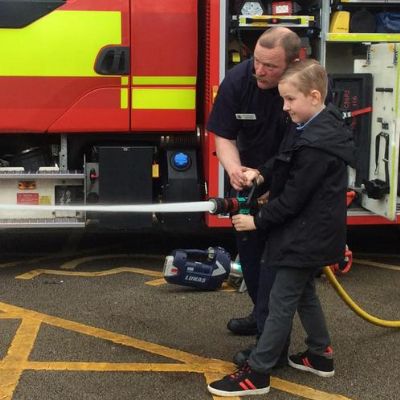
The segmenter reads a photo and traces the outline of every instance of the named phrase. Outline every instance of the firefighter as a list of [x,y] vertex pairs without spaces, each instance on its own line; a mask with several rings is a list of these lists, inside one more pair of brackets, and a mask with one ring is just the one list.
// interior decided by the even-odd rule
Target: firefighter
[[[228,71],[219,88],[208,123],[207,129],[215,134],[215,139],[217,156],[229,177],[231,186],[236,192],[245,190],[243,170],[243,166],[255,168],[263,164],[277,153],[283,134],[287,127],[288,119],[282,109],[283,103],[277,88],[279,79],[290,63],[299,57],[302,42],[296,33],[285,27],[274,27],[265,31],[259,38],[255,46],[253,58],[244,61]],[[260,335],[268,312],[268,302],[269,294],[274,278],[274,272],[266,268],[262,270],[260,279],[260,263],[265,243],[265,236],[259,230],[247,232],[236,232],[236,240],[238,252],[248,293],[253,303],[253,309],[249,316],[238,318],[234,318],[229,321],[227,326],[229,330],[238,335]],[[239,365],[246,360],[251,351],[251,347],[237,353],[234,358],[234,362]]]

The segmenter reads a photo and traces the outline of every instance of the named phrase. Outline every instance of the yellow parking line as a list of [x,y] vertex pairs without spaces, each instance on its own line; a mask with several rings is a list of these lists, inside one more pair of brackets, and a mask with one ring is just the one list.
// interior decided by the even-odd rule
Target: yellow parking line
[[[137,372],[141,371],[156,372],[191,372],[203,374],[208,382],[220,378],[233,370],[233,366],[230,362],[202,357],[179,350],[134,338],[121,334],[67,320],[0,302],[0,312],[6,313],[12,319],[19,317],[22,322],[12,343],[6,357],[0,361],[0,400],[11,400],[13,393],[24,370],[89,371],[128,371]],[[27,361],[37,336],[41,323],[102,339],[126,346],[131,347],[174,360],[181,363],[139,363],[77,362],[49,362]],[[271,381],[271,386],[276,389],[290,393],[309,400],[351,400],[343,396],[324,392],[273,377]]]
[[[127,258],[154,259],[162,261],[165,260],[163,256],[147,254],[118,254],[110,255],[109,254],[105,255],[87,256],[68,261],[62,264],[60,268],[68,270],[70,269],[74,269],[80,264],[91,261],[100,259],[104,259]],[[57,259],[61,257],[70,257],[74,255],[70,253],[58,253],[55,254],[33,258],[25,257],[27,258],[22,258],[16,261],[12,261],[0,264],[0,269],[5,268],[14,267],[21,264],[30,264]],[[89,249],[80,253],[82,254],[87,253],[91,253],[95,252],[104,251],[104,246],[100,249]]]
[[13,267],[19,264],[22,261],[15,261],[11,262],[0,264],[0,269],[3,268]]
[[27,259],[22,259],[15,261],[0,264],[0,269],[4,268],[13,267],[14,267],[23,263],[31,263],[45,260],[48,257],[39,257],[41,258]]
[[[58,259],[61,257],[70,257],[74,255],[70,253],[58,253],[34,258],[27,256],[16,261],[7,262],[7,263],[0,264],[0,269],[4,268],[13,267],[17,266],[21,264],[30,264],[53,260]],[[111,254],[109,257],[101,256],[96,256],[90,257],[90,256],[83,258],[72,260],[72,263],[76,263],[78,264],[82,262],[89,261],[93,258],[97,259],[98,258],[111,258]],[[96,252],[100,251],[100,249],[88,249],[88,250],[81,252],[86,253]],[[68,262],[62,265],[69,265],[70,262]],[[132,257],[132,255],[126,255],[126,257]],[[83,259],[85,261],[79,261]],[[104,250],[104,248],[101,249]],[[145,255],[142,256],[145,257]]]
[[275,387],[273,388],[284,391],[306,399],[313,400],[351,400],[344,396],[336,394],[332,394],[317,390],[309,387],[284,380],[275,377],[271,377],[271,387]]
[[0,312],[0,319],[18,319],[22,318],[17,314],[5,313]]
[[75,259],[68,261],[61,265],[60,269],[70,270],[74,269],[79,265],[88,262],[98,260],[122,258],[143,258],[158,259],[162,260],[163,258],[161,256],[157,256],[142,254],[116,254],[112,255],[105,255],[91,256],[83,257]]
[[163,276],[161,272],[149,270],[139,268],[123,267],[102,271],[87,272],[85,271],[71,271],[48,269],[36,269],[20,275],[16,276],[16,279],[30,280],[38,276],[43,274],[67,276],[93,277],[106,276],[122,273],[135,273],[158,278]]
[[41,371],[45,370],[58,371],[76,371],[107,372],[176,372],[199,373],[204,373],[204,365],[194,364],[162,363],[121,363],[99,362],[49,362],[26,361],[22,362],[8,363],[7,365],[10,369],[15,368],[20,368],[24,370],[28,370]]
[[393,265],[382,263],[372,261],[368,260],[358,259],[353,259],[353,263],[355,263],[364,266],[369,266],[374,267],[391,270],[398,271],[400,271],[400,266],[398,265]]
[[19,327],[8,351],[7,354],[0,363],[0,386],[3,392],[2,395],[5,399],[11,399],[14,391],[24,370],[20,364],[27,360],[35,342],[41,323],[42,322],[30,319],[27,320],[23,319]]
[[[57,327],[80,333],[126,346],[132,347],[179,361],[184,363],[199,364],[203,365],[210,364],[210,359],[195,355],[179,350],[169,348],[164,346],[134,338],[126,335],[116,333],[99,328],[56,317],[4,303],[0,303],[0,309],[7,312],[20,315],[20,318],[28,318]],[[222,365],[228,369],[232,367],[232,363],[214,360],[218,365],[219,369]]]
[[146,285],[153,286],[159,286],[163,285],[167,283],[165,279],[163,278],[159,278],[161,279],[157,279],[145,282]]
[[[153,280],[145,282],[146,285],[158,287],[167,283],[163,277],[163,273],[162,272],[130,267],[121,267],[108,270],[91,272],[85,271],[73,271],[78,265],[95,260],[110,258],[129,258],[133,255],[123,254],[118,255],[111,255],[89,256],[71,260],[61,265],[60,270],[48,269],[36,269],[20,275],[16,276],[16,279],[29,280],[34,278],[43,274],[62,276],[69,276],[92,277],[106,276],[125,272],[136,273],[158,278]],[[236,292],[236,289],[224,282],[220,290],[228,292]],[[138,255],[134,255],[135,258],[160,258],[160,256]]]
[[[23,274],[19,275],[15,277],[16,279],[27,280],[33,279],[43,274],[62,276],[96,277],[113,275],[116,274],[129,272],[130,273],[135,273],[153,277],[157,277],[158,279],[153,280],[145,282],[146,285],[153,286],[159,286],[163,285],[167,283],[164,278],[160,278],[164,275],[162,272],[155,271],[138,268],[124,267],[120,267],[109,270],[89,272],[85,271],[68,271],[64,270],[42,269],[36,269]],[[227,292],[236,292],[236,289],[230,286],[224,281],[220,290]]]

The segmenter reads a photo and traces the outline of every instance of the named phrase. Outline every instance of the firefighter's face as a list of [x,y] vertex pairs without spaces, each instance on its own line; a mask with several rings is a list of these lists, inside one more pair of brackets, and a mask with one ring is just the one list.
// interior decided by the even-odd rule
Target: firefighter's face
[[261,46],[257,42],[254,52],[254,69],[258,87],[261,89],[270,89],[278,86],[278,81],[287,67],[285,53],[284,49],[281,47],[277,47],[269,49]]

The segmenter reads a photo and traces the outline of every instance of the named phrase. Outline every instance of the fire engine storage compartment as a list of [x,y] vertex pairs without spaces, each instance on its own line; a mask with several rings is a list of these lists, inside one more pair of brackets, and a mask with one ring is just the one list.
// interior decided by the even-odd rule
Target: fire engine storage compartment
[[[196,148],[180,147],[165,149],[162,155],[160,163],[161,189],[161,195],[163,203],[190,202],[202,201],[203,196],[200,182],[197,152]],[[203,221],[203,214],[198,212],[196,213],[163,213],[157,214],[159,221],[167,228],[188,230],[193,229]]]
[[[79,173],[61,172],[52,172],[42,171],[35,172],[20,170],[9,171],[1,169],[0,174],[0,182],[1,186],[0,197],[0,203],[5,204],[32,205],[35,206],[56,204],[57,205],[65,205],[82,204],[84,195],[83,184],[84,174]],[[76,211],[22,210],[11,210],[2,210],[0,217],[0,228],[76,228],[85,226],[85,216],[83,212]]]
[[[152,168],[154,148],[150,146],[99,146],[97,150],[98,154],[98,203],[102,205],[135,204],[148,204],[152,203],[153,197]],[[98,221],[102,227],[114,229],[137,229],[152,226],[152,213],[106,213],[91,213],[90,218]]]
[[364,181],[364,189],[362,193],[362,206],[367,209],[390,220],[395,221],[397,217],[397,211],[399,207],[399,160],[400,132],[399,125],[400,117],[398,105],[400,98],[400,86],[399,81],[400,67],[398,61],[398,56],[400,49],[400,43],[378,43],[368,45],[367,58],[354,60],[354,73],[371,73],[373,77],[373,87],[371,129],[371,144],[369,174],[369,179]]
[[371,140],[372,95],[373,83],[373,78],[372,74],[353,73],[349,74],[330,74],[335,104],[342,112],[347,113],[363,111],[360,115],[346,117],[346,122],[351,126],[357,151],[356,168],[356,175],[355,180],[356,186],[360,186],[364,180],[369,180],[369,159]]
[[[106,205],[175,203],[199,201],[203,200],[199,172],[198,149],[190,146],[176,146],[162,147],[141,145],[113,146],[98,146],[94,150],[95,158],[85,164],[86,178],[86,203],[91,204]],[[147,213],[87,212],[89,226],[97,224],[102,228],[135,230],[143,228],[159,227],[167,230],[171,229],[180,230],[194,229],[195,224],[201,224],[203,220],[203,214],[198,212],[190,213],[169,212],[165,213]]]

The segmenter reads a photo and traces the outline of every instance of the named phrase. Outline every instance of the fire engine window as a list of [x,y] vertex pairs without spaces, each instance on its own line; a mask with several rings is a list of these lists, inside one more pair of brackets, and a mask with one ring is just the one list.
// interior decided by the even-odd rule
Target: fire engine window
[[29,0],[23,0],[19,1],[11,0],[0,0],[0,28],[22,28],[43,17],[64,4],[65,0],[49,0],[45,1]]

